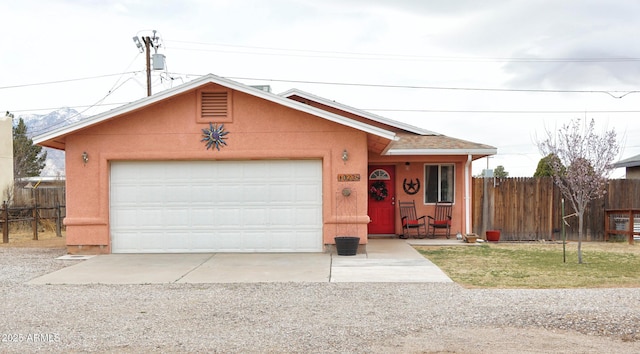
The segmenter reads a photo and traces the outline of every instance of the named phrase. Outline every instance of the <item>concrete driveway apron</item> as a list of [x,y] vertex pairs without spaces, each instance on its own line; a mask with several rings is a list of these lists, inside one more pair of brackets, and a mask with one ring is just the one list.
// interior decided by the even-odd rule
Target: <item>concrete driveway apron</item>
[[404,240],[392,239],[374,239],[369,241],[365,253],[360,253],[354,256],[339,256],[334,253],[234,253],[204,254],[113,254],[96,256],[59,270],[31,280],[28,284],[149,284],[172,283],[235,283],[258,282],[452,282],[450,278],[436,266],[421,255]]

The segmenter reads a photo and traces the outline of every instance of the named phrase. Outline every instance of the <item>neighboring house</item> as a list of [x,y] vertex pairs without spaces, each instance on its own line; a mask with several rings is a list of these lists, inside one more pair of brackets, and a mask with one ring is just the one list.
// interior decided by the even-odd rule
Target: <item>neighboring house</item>
[[[340,235],[359,236],[361,244],[366,244],[369,235],[396,235],[402,232],[396,204],[397,200],[415,200],[421,214],[431,214],[437,199],[454,200],[452,232],[471,232],[471,161],[496,153],[495,147],[452,138],[385,118],[296,90],[279,95],[213,75],[207,75],[193,81],[34,138],[36,144],[66,151],[67,245],[69,253],[188,252],[323,252]],[[377,197],[369,193],[374,182],[379,186]]]
[[628,179],[640,179],[640,154],[632,157],[625,159],[613,164],[613,167],[618,168],[622,168],[622,167],[626,168],[626,173],[625,177]]
[[14,172],[13,165],[13,132],[12,117],[8,115],[0,116],[0,199],[0,203],[9,199],[10,195],[10,191],[13,185]]
[[57,177],[49,176],[35,176],[33,177],[25,177],[19,178],[15,180],[16,185],[22,188],[28,189],[39,188],[61,188],[65,186],[65,176],[55,176]]

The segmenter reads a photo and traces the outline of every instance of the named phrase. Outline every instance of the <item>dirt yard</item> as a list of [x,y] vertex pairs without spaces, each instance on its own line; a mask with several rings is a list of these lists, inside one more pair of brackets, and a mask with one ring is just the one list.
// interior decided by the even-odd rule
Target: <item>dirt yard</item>
[[38,233],[38,240],[33,240],[33,234],[31,230],[28,231],[24,230],[11,230],[9,234],[9,243],[0,243],[0,247],[12,247],[35,248],[64,248],[66,244],[66,233],[62,231],[62,237],[57,237],[54,231],[48,230]]

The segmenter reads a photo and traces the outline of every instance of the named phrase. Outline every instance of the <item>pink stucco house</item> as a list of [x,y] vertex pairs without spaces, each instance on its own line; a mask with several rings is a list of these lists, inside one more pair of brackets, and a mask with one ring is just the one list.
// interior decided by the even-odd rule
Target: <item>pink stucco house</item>
[[[38,145],[66,150],[67,215],[66,220],[68,253],[253,252],[321,252],[334,243],[334,236],[358,236],[363,246],[371,235],[397,235],[402,233],[396,201],[415,200],[419,214],[431,214],[437,200],[453,200],[452,232],[471,232],[471,161],[496,153],[496,147],[456,139],[379,116],[297,90],[291,90],[279,95],[213,75],[207,75],[193,81],[33,138]],[[369,191],[374,183],[387,191],[384,198],[374,198]]]

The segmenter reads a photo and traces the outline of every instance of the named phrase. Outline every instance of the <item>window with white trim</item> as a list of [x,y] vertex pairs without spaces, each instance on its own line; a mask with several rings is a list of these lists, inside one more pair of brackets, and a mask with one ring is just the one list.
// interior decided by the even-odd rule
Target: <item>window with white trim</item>
[[454,198],[455,184],[455,168],[454,164],[427,164],[425,167],[425,172],[424,179],[425,183],[424,192],[424,199],[425,203],[435,203],[439,201],[449,201],[453,202]]

